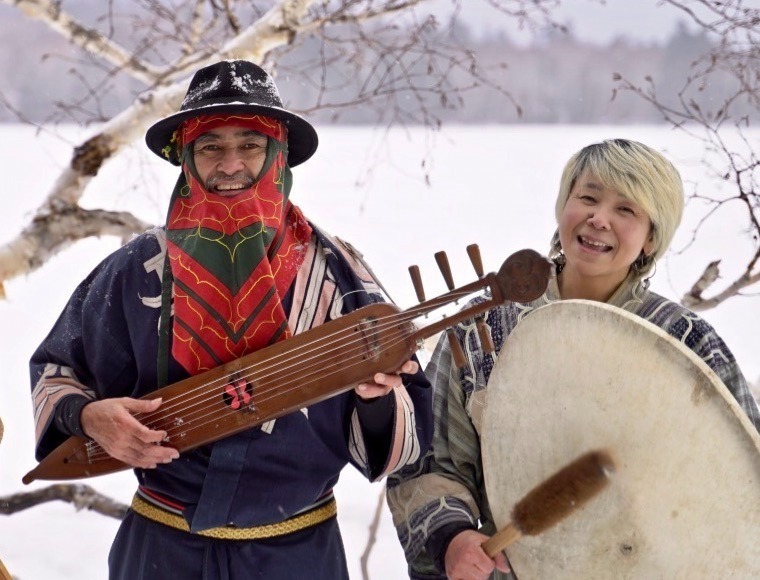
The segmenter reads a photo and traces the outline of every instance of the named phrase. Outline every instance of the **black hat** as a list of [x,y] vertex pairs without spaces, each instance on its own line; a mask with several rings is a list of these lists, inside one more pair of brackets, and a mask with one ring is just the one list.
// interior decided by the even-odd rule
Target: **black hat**
[[278,90],[272,78],[262,69],[251,62],[240,60],[220,62],[198,70],[193,77],[179,112],[155,123],[146,133],[146,142],[149,148],[160,157],[176,165],[181,164],[176,147],[168,148],[174,132],[185,119],[203,115],[234,113],[252,115],[261,115],[283,121],[288,129],[288,165],[293,167],[309,159],[317,149],[318,141],[315,129],[303,118],[284,109]]

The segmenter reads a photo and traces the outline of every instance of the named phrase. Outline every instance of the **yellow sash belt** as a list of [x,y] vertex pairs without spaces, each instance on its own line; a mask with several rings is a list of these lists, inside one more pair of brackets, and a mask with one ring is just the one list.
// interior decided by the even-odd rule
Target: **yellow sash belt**
[[[259,526],[247,527],[226,526],[208,529],[197,532],[197,535],[219,539],[230,540],[254,540],[287,535],[319,524],[337,515],[337,508],[335,499],[331,498],[328,502],[304,513],[301,513],[281,522]],[[189,526],[184,518],[150,503],[135,495],[131,505],[132,510],[143,517],[170,527],[190,533]]]

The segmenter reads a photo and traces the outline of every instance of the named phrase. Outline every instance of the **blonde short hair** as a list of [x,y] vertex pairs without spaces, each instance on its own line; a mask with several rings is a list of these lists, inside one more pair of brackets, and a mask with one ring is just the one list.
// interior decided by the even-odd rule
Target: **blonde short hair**
[[[655,258],[661,257],[668,249],[683,214],[684,200],[682,181],[677,170],[662,154],[639,142],[623,139],[611,139],[584,147],[570,158],[563,171],[555,207],[555,215],[558,222],[575,183],[583,172],[587,171],[607,187],[615,189],[641,207],[651,220],[654,252],[638,265],[637,271],[642,279],[651,271]],[[560,252],[558,231],[552,241],[551,256],[556,257]]]

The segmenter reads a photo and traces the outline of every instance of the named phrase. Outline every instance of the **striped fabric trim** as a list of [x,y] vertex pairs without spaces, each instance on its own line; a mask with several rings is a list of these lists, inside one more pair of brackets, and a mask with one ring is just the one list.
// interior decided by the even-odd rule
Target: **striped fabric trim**
[[337,287],[327,268],[327,262],[324,255],[325,248],[318,240],[316,244],[310,244],[302,266],[296,276],[291,309],[288,324],[291,333],[295,335],[316,326],[323,324],[331,314],[331,307],[337,300],[338,292]]
[[[152,505],[164,511],[180,516],[182,516],[185,508],[182,504],[155,492],[143,486],[139,486],[134,496],[139,498],[144,502]],[[289,519],[314,510],[326,504],[334,499],[334,492],[330,490],[316,501],[292,514]]]
[[365,473],[369,472],[369,465],[368,458],[357,410],[355,408],[351,416],[348,444],[349,452],[353,460],[358,464],[365,466]]
[[[390,452],[383,470],[373,481],[378,481],[389,474],[416,460],[420,454],[420,447],[416,432],[416,424],[413,404],[404,386],[393,390],[396,401],[396,413],[393,424],[393,435]],[[383,296],[390,301],[388,294],[378,281],[363,258],[362,254],[346,241],[339,238],[332,239],[342,256],[361,280],[363,285],[365,291]],[[354,410],[351,417],[348,443],[350,456],[358,464],[368,467],[368,458],[357,411]],[[333,299],[329,315],[331,319],[338,318],[342,305],[342,296]],[[329,250],[319,248],[323,251]]]
[[[303,264],[295,280],[294,299],[289,319],[290,330],[295,334],[342,316],[342,298],[327,266],[326,254],[330,251],[319,241],[310,247]],[[404,386],[394,390],[396,404],[391,449],[383,471],[375,480],[380,479],[417,459],[420,453],[419,441],[416,435],[416,425],[413,404]],[[369,292],[383,294],[380,287],[357,251],[344,240],[332,238],[344,259],[348,262]],[[357,411],[353,410],[348,438],[349,453],[357,464],[368,468],[368,458]]]
[[363,285],[364,291],[384,296],[386,300],[391,301],[390,296],[381,285],[379,281],[363,258],[363,255],[356,248],[346,241],[337,237],[333,237],[335,244],[356,275],[361,279]]
[[[385,465],[380,473],[372,481],[378,481],[390,474],[415,461],[419,458],[421,449],[416,433],[416,424],[413,404],[406,388],[402,386],[392,391],[396,399],[391,446]],[[358,412],[354,410],[351,418],[349,440],[349,453],[354,461],[364,466],[368,465],[367,453],[358,416]]]
[[396,398],[396,416],[394,422],[394,434],[393,443],[387,465],[382,476],[392,473],[404,466],[413,463],[419,458],[421,450],[417,434],[414,406],[405,386],[393,391]]
[[185,506],[158,494],[148,489],[143,486],[139,486],[135,495],[145,502],[153,505],[167,512],[169,512],[182,517],[185,507]]
[[95,392],[80,382],[71,368],[50,363],[45,368],[40,378],[32,391],[32,400],[34,413],[35,431],[35,439],[39,442],[48,425],[53,419],[55,407],[62,398],[69,395],[83,396],[93,401],[96,397]]

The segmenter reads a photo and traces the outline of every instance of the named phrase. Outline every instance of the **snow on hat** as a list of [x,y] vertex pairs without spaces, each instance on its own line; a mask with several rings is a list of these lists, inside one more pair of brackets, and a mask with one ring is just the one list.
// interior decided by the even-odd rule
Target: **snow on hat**
[[146,143],[154,153],[176,165],[180,165],[179,152],[172,142],[173,133],[185,119],[202,115],[234,114],[261,115],[283,121],[288,130],[288,165],[293,167],[309,159],[317,149],[318,141],[316,132],[312,125],[298,115],[284,109],[278,90],[271,76],[258,66],[250,62],[242,60],[227,60],[208,66],[197,71],[191,80],[189,88],[178,112],[155,123],[146,133]]

